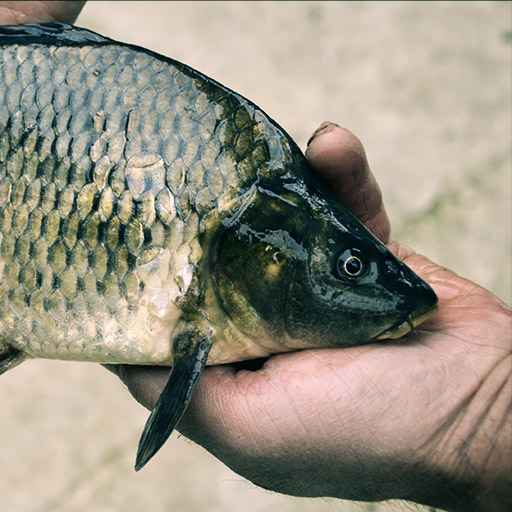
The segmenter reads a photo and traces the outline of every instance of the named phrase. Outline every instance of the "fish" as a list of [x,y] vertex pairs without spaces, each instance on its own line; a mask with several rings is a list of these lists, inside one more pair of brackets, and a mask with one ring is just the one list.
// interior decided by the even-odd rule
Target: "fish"
[[390,252],[349,210],[339,203],[312,172],[302,152],[283,128],[251,101],[183,63],[130,44],[118,42],[85,29],[59,22],[0,27],[0,375],[27,359],[42,358],[102,363],[169,366],[169,379],[147,421],[138,448],[135,469],[140,470],[165,443],[185,411],[204,366],[261,358],[287,351],[377,343],[402,337],[432,314],[438,300],[432,288]]

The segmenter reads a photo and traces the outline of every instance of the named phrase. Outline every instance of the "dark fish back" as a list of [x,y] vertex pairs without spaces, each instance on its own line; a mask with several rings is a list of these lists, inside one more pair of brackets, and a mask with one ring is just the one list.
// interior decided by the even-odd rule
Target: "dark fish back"
[[[203,252],[199,242],[201,220],[211,211],[222,209],[257,180],[260,174],[278,172],[290,156],[283,148],[279,129],[248,101],[184,65],[133,46],[121,44],[88,31],[60,24],[0,28],[0,253],[2,257],[0,292],[0,329],[15,347],[43,357],[62,357],[64,345],[68,358],[77,358],[83,351],[89,354],[83,358],[97,359],[106,339],[133,338],[125,327],[127,320],[139,307],[147,285],[144,269],[166,250],[183,262],[196,267]],[[178,263],[171,257],[169,274],[179,287]],[[112,361],[121,359],[113,349]]]

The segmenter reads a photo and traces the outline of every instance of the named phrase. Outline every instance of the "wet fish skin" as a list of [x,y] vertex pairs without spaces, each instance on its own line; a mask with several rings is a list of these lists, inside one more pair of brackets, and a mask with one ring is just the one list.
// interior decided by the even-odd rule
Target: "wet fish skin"
[[[199,242],[200,226],[214,209],[217,215],[254,183],[258,175],[290,156],[289,144],[268,145],[268,140],[282,138],[276,127],[244,99],[178,63],[106,39],[86,31],[58,25],[54,35],[36,26],[27,40],[27,29],[7,28],[9,44],[1,46],[0,139],[0,332],[4,342],[35,357],[134,363],[169,364],[172,359],[169,342],[171,330],[180,314],[177,304],[190,285],[192,275],[204,252]],[[19,40],[11,34],[20,29]]]
[[348,346],[401,336],[425,319],[438,302],[433,290],[393,255],[314,178],[301,151],[279,125],[248,100],[185,65],[137,47],[119,43],[90,32],[62,24],[0,28],[0,374],[29,356],[114,363],[172,365],[171,377],[145,427],[137,456],[136,469],[142,468],[161,447],[185,411],[204,365],[243,360],[285,351],[316,347]]
[[[299,149],[276,123],[249,101],[185,65],[140,48],[112,41],[92,32],[60,24],[0,28],[0,348],[8,346],[33,357],[99,361],[109,363],[172,364],[171,340],[186,322],[184,310],[200,310],[219,334],[209,357],[209,364],[261,356],[310,345],[351,344],[366,341],[435,304],[435,297],[429,287],[402,265],[314,180]],[[359,246],[370,264],[381,266],[363,281],[337,279],[329,267],[321,295],[301,278],[314,275],[313,253],[323,251],[331,266],[341,249]],[[272,277],[268,270],[282,267],[267,259],[269,253],[284,256],[295,272]],[[295,253],[268,238],[268,231],[285,233],[295,245]],[[276,301],[295,279],[294,292],[286,296],[287,312]],[[322,300],[328,290],[338,296],[338,306]],[[253,271],[248,273],[245,258],[250,256]],[[332,248],[324,247],[326,240],[337,241]],[[254,232],[262,243],[251,245]],[[322,233],[314,241],[311,233]],[[257,281],[243,283],[255,275]]]

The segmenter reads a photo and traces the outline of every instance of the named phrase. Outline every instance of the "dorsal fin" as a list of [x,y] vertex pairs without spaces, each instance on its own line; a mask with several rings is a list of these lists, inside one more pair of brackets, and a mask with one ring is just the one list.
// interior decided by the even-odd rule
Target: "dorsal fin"
[[85,43],[106,44],[114,42],[105,37],[88,30],[64,23],[56,22],[47,22],[49,23],[18,25],[12,25],[0,26],[0,45],[23,44],[43,44],[59,46],[73,46]]

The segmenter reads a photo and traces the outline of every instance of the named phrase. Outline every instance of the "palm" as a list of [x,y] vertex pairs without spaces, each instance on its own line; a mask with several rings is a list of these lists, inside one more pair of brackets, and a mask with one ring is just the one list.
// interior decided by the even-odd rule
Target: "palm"
[[[320,477],[323,495],[334,464],[338,471],[331,494],[356,499],[386,496],[386,484],[394,485],[401,472],[429,457],[442,447],[464,415],[467,402],[484,378],[507,353],[507,347],[498,345],[497,340],[507,340],[508,316],[500,314],[502,306],[498,300],[483,289],[405,249],[395,246],[396,253],[435,288],[441,301],[437,315],[406,338],[395,343],[385,342],[346,349],[322,349],[272,356],[259,371],[238,370],[233,366],[208,369],[201,381],[194,401],[181,427],[186,434],[200,441],[235,470],[262,486],[293,494],[316,495],[314,477],[288,479],[289,472],[319,473],[319,467],[326,470]],[[381,474],[382,460],[400,463],[386,475]],[[212,405],[216,408],[215,422],[207,417]],[[358,486],[373,481],[376,489],[370,490]],[[347,473],[340,483],[339,476],[345,466]],[[260,469],[270,462],[271,472]],[[489,318],[487,325],[482,325],[482,318]],[[281,471],[280,462],[283,458],[286,462]],[[364,473],[365,479],[357,470],[358,466]],[[364,470],[359,462],[364,459]]]

